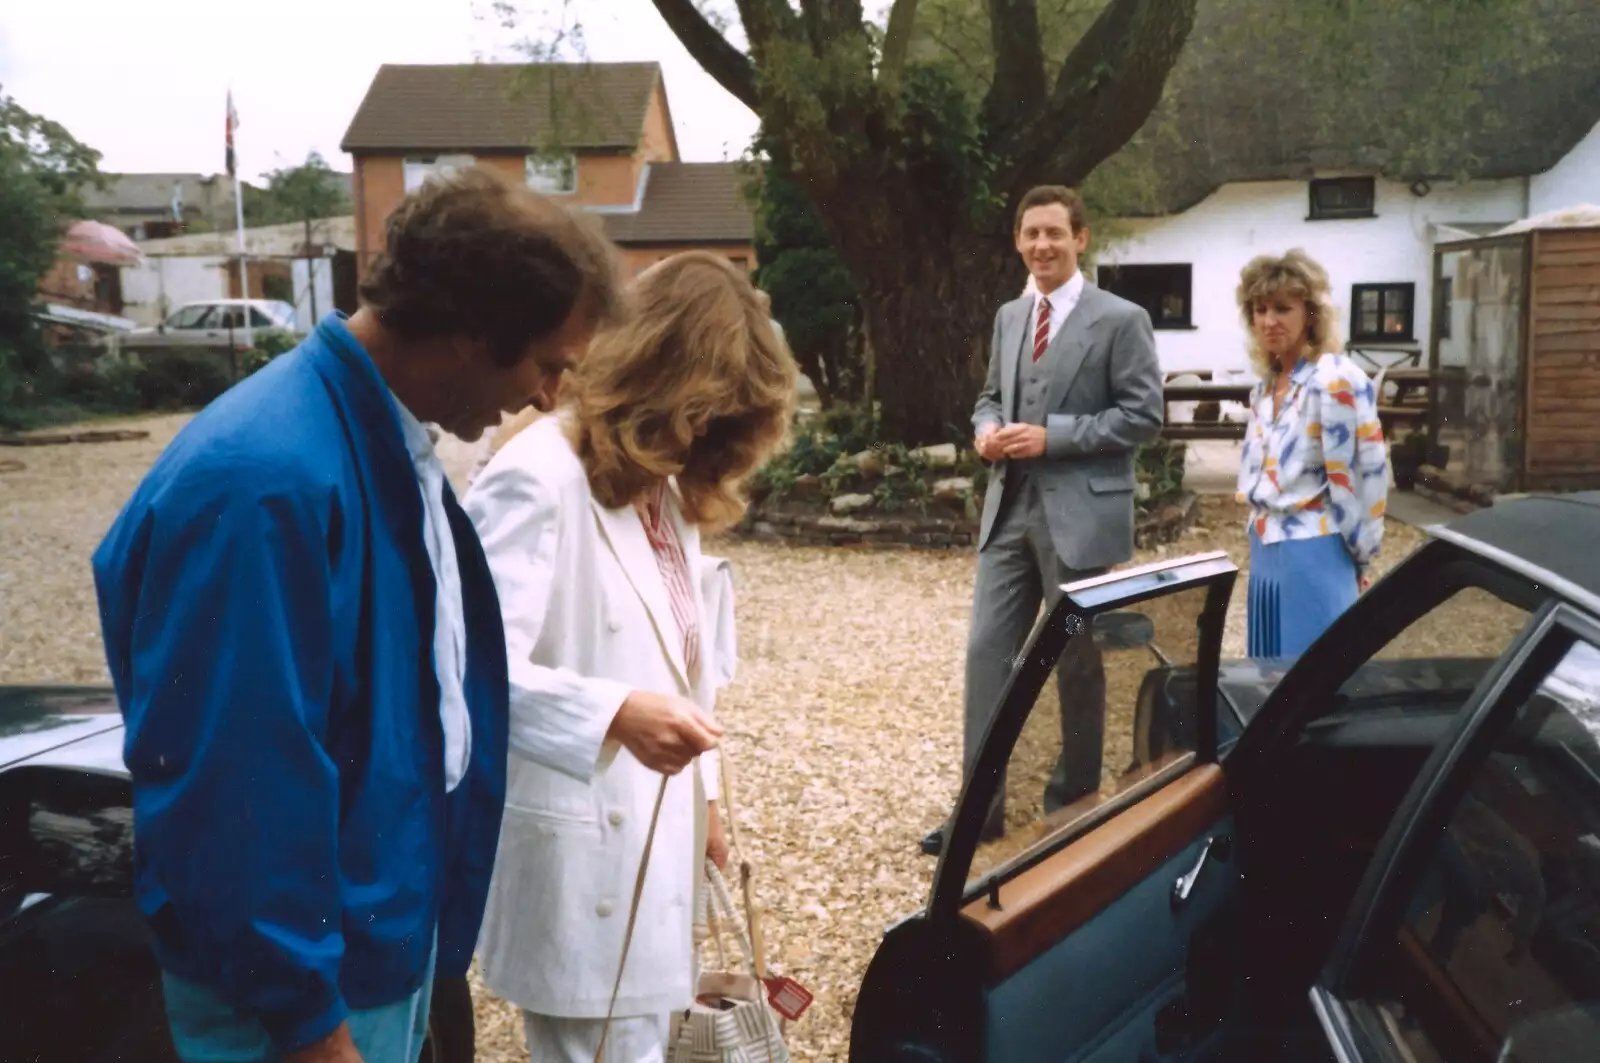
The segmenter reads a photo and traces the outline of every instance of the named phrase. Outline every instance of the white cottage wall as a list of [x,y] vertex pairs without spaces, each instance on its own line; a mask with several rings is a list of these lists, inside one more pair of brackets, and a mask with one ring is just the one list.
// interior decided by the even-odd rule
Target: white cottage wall
[[1530,216],[1587,204],[1600,205],[1600,122],[1553,169],[1531,177],[1530,200]]
[[1303,180],[1227,184],[1184,214],[1126,222],[1132,234],[1102,251],[1100,264],[1188,264],[1192,266],[1191,328],[1157,330],[1157,350],[1165,372],[1209,369],[1223,374],[1248,371],[1244,328],[1234,301],[1240,270],[1253,256],[1301,247],[1329,270],[1342,336],[1349,336],[1353,284],[1415,283],[1414,340],[1425,349],[1430,326],[1433,226],[1440,223],[1509,223],[1526,215],[1527,183],[1521,179],[1436,185],[1423,197],[1414,196],[1405,184],[1378,179],[1374,218],[1309,221],[1309,185]]

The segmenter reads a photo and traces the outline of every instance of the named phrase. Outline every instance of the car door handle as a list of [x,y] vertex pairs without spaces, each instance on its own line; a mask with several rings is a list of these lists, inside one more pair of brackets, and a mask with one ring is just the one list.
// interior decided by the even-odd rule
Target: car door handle
[[1177,879],[1174,884],[1171,895],[1171,905],[1175,910],[1188,902],[1197,881],[1208,861],[1214,855],[1217,860],[1227,860],[1231,851],[1231,839],[1226,836],[1212,836],[1207,838],[1195,863],[1191,870]]

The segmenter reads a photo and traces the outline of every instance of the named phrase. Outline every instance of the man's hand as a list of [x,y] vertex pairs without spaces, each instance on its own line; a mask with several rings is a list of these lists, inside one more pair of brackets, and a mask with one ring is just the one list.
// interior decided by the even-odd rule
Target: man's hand
[[975,448],[981,459],[988,461],[999,461],[1003,456],[1002,450],[995,441],[1000,428],[997,423],[989,422],[979,429],[975,437]]
[[707,856],[720,871],[725,871],[729,855],[729,847],[718,809],[718,801],[712,800],[707,802],[708,829],[707,838]]
[[695,757],[715,747],[723,729],[705,716],[694,702],[680,696],[659,694],[636,690],[629,694],[614,718],[606,737],[620,743],[647,768],[668,775],[676,775]]
[[363,1059],[352,1041],[347,1023],[343,1023],[331,1033],[322,1039],[286,1056],[286,1063],[363,1063]]
[[999,430],[996,434],[994,443],[1001,451],[1004,457],[1010,459],[1024,459],[1040,457],[1045,453],[1047,437],[1046,429],[1042,426],[1020,423],[1013,423]]

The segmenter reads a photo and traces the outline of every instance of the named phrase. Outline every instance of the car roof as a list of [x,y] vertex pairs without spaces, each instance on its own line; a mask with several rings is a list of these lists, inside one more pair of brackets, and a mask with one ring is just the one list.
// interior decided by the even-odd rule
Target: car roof
[[1557,495],[1532,495],[1498,503],[1431,530],[1434,535],[1522,574],[1592,612],[1600,613],[1600,490]]

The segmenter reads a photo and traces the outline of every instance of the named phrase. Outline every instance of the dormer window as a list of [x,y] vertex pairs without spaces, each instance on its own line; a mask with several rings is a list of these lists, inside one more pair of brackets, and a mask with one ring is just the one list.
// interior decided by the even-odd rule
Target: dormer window
[[1310,182],[1310,220],[1327,220],[1375,217],[1375,177],[1350,177],[1314,180]]

